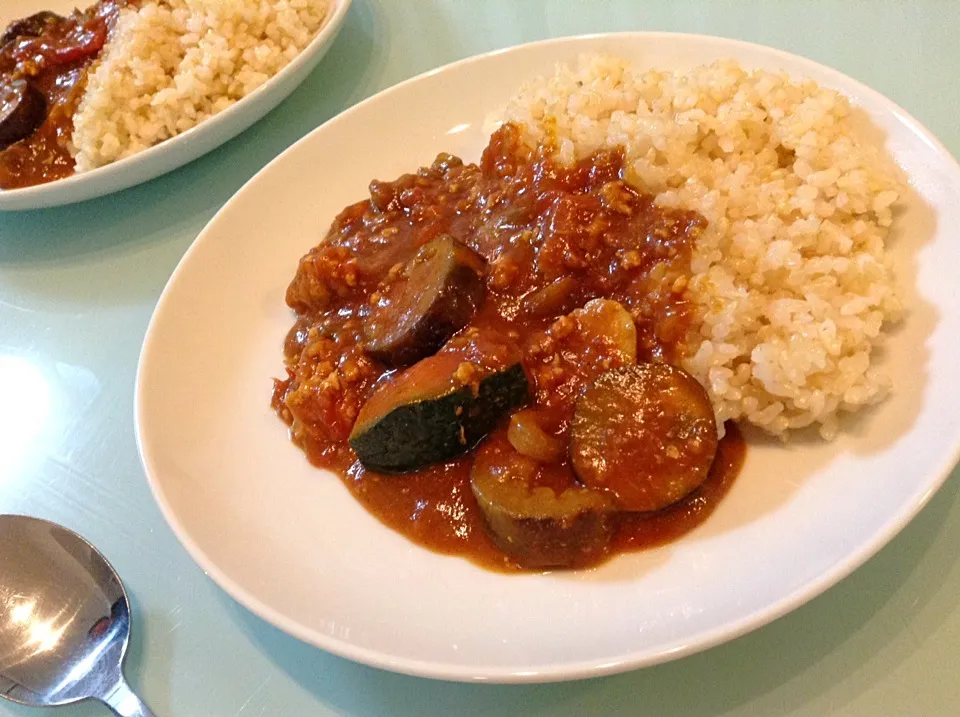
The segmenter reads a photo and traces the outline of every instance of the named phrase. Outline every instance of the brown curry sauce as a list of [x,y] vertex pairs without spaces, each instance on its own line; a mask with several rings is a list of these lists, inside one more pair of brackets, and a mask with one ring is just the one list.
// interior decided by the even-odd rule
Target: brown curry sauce
[[[315,465],[336,472],[357,499],[382,522],[417,543],[438,552],[463,556],[490,569],[515,570],[519,567],[493,544],[470,488],[471,453],[453,461],[402,475],[381,475],[363,468],[346,440],[360,407],[391,370],[365,354],[361,326],[378,299],[378,289],[417,248],[444,232],[454,236],[488,260],[486,300],[468,328],[496,331],[513,339],[521,349],[534,404],[551,434],[567,443],[574,404],[583,387],[604,370],[617,367],[617,357],[577,335],[566,315],[599,296],[616,300],[629,310],[636,323],[638,360],[676,362],[683,356],[693,316],[685,295],[692,246],[706,221],[694,212],[662,209],[626,182],[622,152],[599,152],[569,168],[522,145],[519,128],[508,124],[493,135],[478,166],[442,154],[433,165],[390,182],[371,182],[371,198],[345,208],[335,220],[325,240],[302,259],[286,297],[299,316],[284,345],[288,377],[275,382],[273,406],[291,427],[291,436]],[[745,447],[735,426],[729,423],[709,477],[697,490],[673,506],[653,514],[618,513],[616,532],[607,555],[663,544],[682,535],[704,521],[730,487],[743,462]],[[541,482],[557,490],[578,484],[566,458],[543,469]],[[480,446],[506,439],[505,421]]]

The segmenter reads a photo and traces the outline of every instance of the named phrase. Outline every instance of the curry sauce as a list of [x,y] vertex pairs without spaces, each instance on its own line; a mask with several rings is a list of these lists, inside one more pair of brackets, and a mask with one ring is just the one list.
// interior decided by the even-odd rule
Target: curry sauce
[[[624,158],[620,151],[601,151],[571,166],[560,166],[545,148],[531,150],[521,140],[521,128],[509,124],[494,133],[478,164],[466,164],[451,155],[440,155],[432,165],[391,182],[372,181],[369,198],[344,209],[334,221],[324,241],[302,258],[285,297],[298,316],[285,344],[287,378],[276,381],[272,405],[291,428],[291,436],[314,464],[337,473],[359,501],[385,524],[431,550],[463,556],[494,570],[516,570],[521,566],[495,545],[469,485],[474,453],[399,475],[377,473],[362,466],[348,440],[361,409],[372,395],[395,379],[400,368],[384,364],[368,352],[364,327],[411,256],[438,237],[451,236],[485,261],[486,297],[459,336],[488,333],[517,348],[529,385],[528,403],[552,441],[568,446],[576,400],[600,373],[635,361],[677,364],[685,355],[694,317],[686,293],[692,247],[707,222],[694,212],[661,208],[625,180]],[[735,427],[728,425],[707,478],[695,491],[664,510],[653,513],[617,512],[613,540],[589,564],[617,552],[648,547],[674,539],[704,521],[731,485],[742,464],[745,448]],[[633,319],[635,350],[625,353],[585,331],[576,311],[598,298],[619,302]],[[535,482],[558,493],[581,484],[563,453],[539,471]],[[508,422],[503,419],[478,446],[480,451],[507,444]]]

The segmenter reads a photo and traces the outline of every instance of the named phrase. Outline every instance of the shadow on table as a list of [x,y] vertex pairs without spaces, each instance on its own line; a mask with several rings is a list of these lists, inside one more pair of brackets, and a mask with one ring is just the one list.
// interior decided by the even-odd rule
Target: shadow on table
[[337,39],[316,69],[293,94],[259,122],[229,142],[201,158],[162,177],[118,193],[72,205],[39,210],[0,213],[0,266],[57,262],[105,252],[122,245],[126,250],[141,244],[161,241],[187,233],[191,241],[197,230],[256,172],[300,137],[379,88],[371,84],[384,60],[384,42],[377,37],[380,22],[370,0],[356,0]]
[[[131,609],[133,620],[131,636],[125,663],[125,675],[131,687],[151,708],[158,715],[172,715],[171,698],[171,686],[174,682],[173,665],[174,646],[173,627],[169,614],[153,612],[148,614],[139,603],[135,595],[130,592]],[[145,688],[149,677],[149,685],[164,686],[163,690],[148,693]],[[148,653],[151,657],[148,671],[144,665],[144,661]],[[156,659],[159,655],[167,659]]]
[[[862,569],[811,603],[765,628],[727,644],[686,659],[622,675],[570,683],[522,686],[459,685],[408,677],[361,666],[317,650],[272,628],[221,594],[221,599],[231,604],[237,624],[266,655],[327,707],[342,715],[420,717],[424,714],[489,715],[669,715],[676,717],[734,714],[745,702],[770,714],[806,708],[826,714],[856,693],[859,683],[875,681],[895,670],[939,626],[956,602],[945,582],[955,563],[950,540],[936,540],[945,530],[960,538],[959,485],[950,480],[918,520]],[[881,626],[864,629],[871,621]]]

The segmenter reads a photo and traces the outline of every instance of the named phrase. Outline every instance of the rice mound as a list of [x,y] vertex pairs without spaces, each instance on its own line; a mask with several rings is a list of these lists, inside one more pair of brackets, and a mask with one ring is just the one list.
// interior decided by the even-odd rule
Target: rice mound
[[684,366],[707,387],[719,420],[743,419],[785,439],[791,429],[817,425],[825,439],[837,434],[839,414],[881,401],[890,388],[890,379],[870,365],[885,323],[899,320],[902,310],[884,248],[895,204],[903,188],[899,172],[879,149],[857,139],[847,98],[812,81],[793,82],[786,73],[743,70],[735,61],[722,61],[690,71],[664,72],[640,67],[614,57],[583,56],[576,67],[561,65],[554,74],[527,82],[507,106],[503,119],[524,125],[524,140],[532,146],[552,143],[561,162],[572,162],[602,148],[624,147],[629,180],[656,197],[658,205],[696,210],[710,222],[694,250],[689,295],[700,317],[691,334]]
[[152,0],[139,7],[122,10],[96,67],[91,71],[85,93],[74,116],[74,130],[71,143],[78,173],[127,157],[185,131],[225,109],[255,90],[292,60],[308,45],[327,18],[330,0]]

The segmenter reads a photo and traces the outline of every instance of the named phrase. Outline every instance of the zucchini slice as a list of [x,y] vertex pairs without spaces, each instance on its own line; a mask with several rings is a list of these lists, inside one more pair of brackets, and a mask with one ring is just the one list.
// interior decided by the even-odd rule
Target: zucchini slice
[[470,322],[483,299],[486,262],[478,254],[449,235],[440,235],[423,246],[394,281],[383,289],[374,309],[364,323],[365,347],[370,354],[388,365],[399,367],[408,366],[434,353],[454,335]]
[[664,363],[647,363],[614,369],[601,374],[578,398],[571,428],[570,460],[578,477],[586,486],[609,492],[622,510],[642,512],[655,511],[681,500],[707,478],[718,447],[718,433],[714,412],[707,393],[697,380],[681,369]]
[[393,376],[378,388],[361,409],[349,440],[361,463],[368,469],[393,473],[406,472],[451,459],[468,451],[493,429],[502,417],[528,400],[528,382],[516,349],[485,357],[494,359],[487,363],[469,351],[454,349],[436,354]]
[[536,484],[541,466],[534,460],[517,452],[501,441],[493,439],[480,449],[471,471],[471,489],[485,518],[492,538],[497,546],[524,568],[570,567],[595,563],[606,551],[615,528],[615,513],[613,500],[606,493],[575,485],[559,488]]

